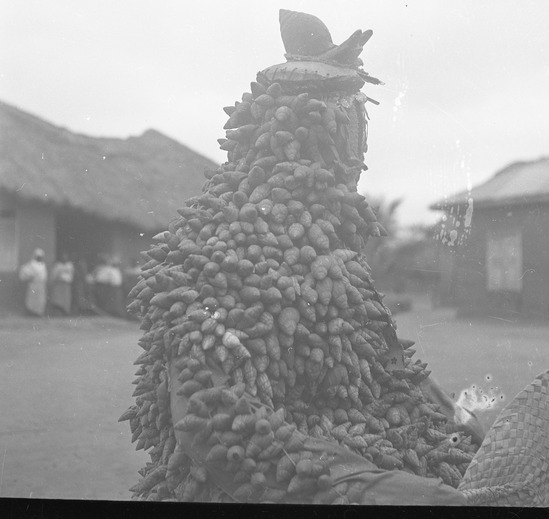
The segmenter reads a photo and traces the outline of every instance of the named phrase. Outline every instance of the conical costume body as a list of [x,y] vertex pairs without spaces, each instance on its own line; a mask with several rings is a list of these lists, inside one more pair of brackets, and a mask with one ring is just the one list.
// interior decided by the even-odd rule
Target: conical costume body
[[[477,447],[464,434],[451,432],[447,417],[425,398],[418,384],[428,376],[425,363],[413,360],[409,342],[398,340],[390,313],[375,288],[365,257],[361,253],[367,238],[385,233],[365,198],[357,192],[367,141],[366,96],[358,91],[370,77],[353,65],[302,59],[263,70],[235,106],[227,107],[226,137],[219,140],[229,159],[215,171],[208,171],[203,195],[188,200],[166,232],[156,236],[156,243],[148,252],[142,278],[132,291],[131,309],[141,316],[143,354],[137,361],[136,404],[125,413],[138,448],[150,449],[151,463],[142,470],[143,479],[131,490],[140,499],[259,502],[364,502],[364,480],[338,482],[337,461],[345,460],[376,476],[397,468],[391,477],[412,488],[417,480],[406,475],[440,478],[455,489]],[[433,491],[459,502],[460,495],[432,480]],[[314,44],[324,52],[333,52],[332,45]],[[309,48],[299,39],[300,49]]]

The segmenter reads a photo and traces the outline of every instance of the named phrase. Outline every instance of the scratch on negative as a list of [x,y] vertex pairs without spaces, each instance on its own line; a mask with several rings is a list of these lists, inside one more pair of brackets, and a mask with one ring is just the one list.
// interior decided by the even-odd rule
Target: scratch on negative
[[439,325],[444,324],[446,324],[443,322],[439,322],[435,323],[426,325],[420,325],[420,326],[422,329],[425,328]]
[[522,280],[526,274],[533,273],[535,273],[535,269],[528,269],[524,271],[522,275],[521,275],[519,279]]
[[505,322],[514,323],[515,321],[499,317],[493,316],[486,316],[493,319],[500,320]]
[[417,342],[421,348],[423,356],[425,353],[425,351],[422,342],[421,333],[421,331],[419,335],[418,333],[417,340],[418,338]]

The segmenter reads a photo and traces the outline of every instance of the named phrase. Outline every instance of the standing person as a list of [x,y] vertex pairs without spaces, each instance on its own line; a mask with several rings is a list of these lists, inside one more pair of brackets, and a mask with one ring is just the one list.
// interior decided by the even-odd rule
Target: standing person
[[27,283],[25,302],[26,309],[29,315],[38,316],[43,316],[45,312],[47,297],[47,281],[48,277],[47,268],[44,261],[44,250],[37,248],[33,253],[33,258],[27,263],[22,266],[19,274],[20,280]]
[[94,303],[99,310],[104,312],[107,311],[109,295],[110,278],[108,270],[106,255],[100,254],[97,259],[97,263],[94,269],[87,276],[87,282],[91,289],[92,299]]
[[72,294],[72,285],[74,278],[74,265],[69,259],[67,253],[63,252],[52,268],[51,277],[52,284],[51,289],[51,297],[50,299],[52,307],[56,310],[60,310],[65,315],[69,315],[71,310]]
[[123,298],[122,277],[122,273],[119,267],[117,259],[102,256],[98,265],[92,274],[92,278],[94,286],[94,292],[97,305],[103,310],[109,314],[121,317],[125,317],[125,311],[120,311],[124,306]]
[[92,291],[88,279],[88,266],[86,260],[83,258],[78,258],[75,263],[73,284],[72,286],[73,292],[72,290],[73,309],[78,314],[84,314],[93,312],[94,308]]

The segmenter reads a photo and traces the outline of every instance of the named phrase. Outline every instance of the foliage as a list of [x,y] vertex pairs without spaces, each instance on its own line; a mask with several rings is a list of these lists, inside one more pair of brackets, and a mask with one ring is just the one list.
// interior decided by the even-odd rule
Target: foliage
[[397,210],[403,199],[396,199],[392,201],[388,201],[383,197],[369,197],[370,205],[376,214],[378,220],[383,226],[387,230],[388,236],[384,237],[370,237],[365,247],[364,252],[372,269],[372,273],[377,282],[383,284],[383,280],[389,271],[393,260],[394,252],[398,242],[399,226],[397,218]]
[[370,238],[365,248],[365,253],[372,271],[372,275],[380,287],[387,291],[400,292],[412,289],[424,290],[436,280],[437,276],[438,250],[436,244],[432,239],[432,229],[424,225],[416,225],[404,227],[399,224],[397,211],[403,199],[397,199],[389,201],[381,197],[371,199],[370,205],[374,208],[378,219],[388,232],[388,237]]

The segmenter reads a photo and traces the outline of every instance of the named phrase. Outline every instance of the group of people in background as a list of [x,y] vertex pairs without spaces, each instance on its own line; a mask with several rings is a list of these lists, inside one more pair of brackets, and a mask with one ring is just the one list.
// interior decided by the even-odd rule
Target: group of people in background
[[20,280],[26,284],[25,307],[28,314],[33,316],[54,315],[97,314],[127,318],[126,303],[126,295],[137,280],[139,269],[136,264],[123,272],[118,257],[100,254],[94,268],[89,272],[87,262],[82,258],[72,261],[66,252],[61,253],[49,272],[45,262],[45,255],[43,249],[36,249],[33,253],[32,259],[21,267],[19,274]]

